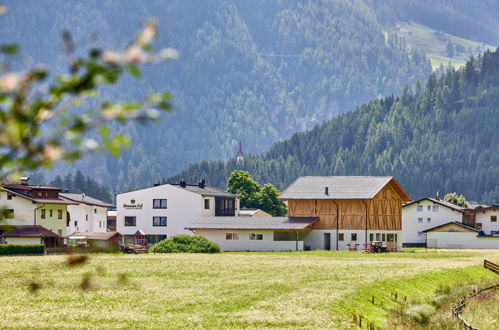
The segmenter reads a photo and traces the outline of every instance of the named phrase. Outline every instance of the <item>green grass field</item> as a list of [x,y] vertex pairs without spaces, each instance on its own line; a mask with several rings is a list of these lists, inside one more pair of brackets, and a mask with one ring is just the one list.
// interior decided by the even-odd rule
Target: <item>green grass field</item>
[[[486,49],[494,50],[497,46],[485,44],[462,38],[438,31],[422,25],[410,22],[404,22],[398,24],[395,32],[404,37],[409,46],[423,50],[429,58],[432,64],[433,69],[438,68],[442,62],[445,67],[450,62],[456,69],[460,66],[464,65],[470,56],[470,49],[474,55],[483,53]],[[457,45],[464,48],[466,52],[456,52],[452,58],[448,57],[448,53],[446,48],[449,41],[455,46]]]
[[499,250],[451,250],[423,251],[370,255],[360,253],[327,251],[259,253],[226,253],[211,255],[180,254],[172,255],[91,255],[88,261],[80,265],[68,266],[65,256],[0,257],[0,268],[2,272],[2,293],[0,297],[0,328],[36,327],[41,328],[138,328],[265,328],[276,327],[317,329],[355,327],[351,320],[361,318],[381,328],[386,326],[392,309],[401,301],[405,303],[422,302],[434,298],[436,292],[444,288],[494,279],[496,275],[480,267],[484,258],[499,262]]

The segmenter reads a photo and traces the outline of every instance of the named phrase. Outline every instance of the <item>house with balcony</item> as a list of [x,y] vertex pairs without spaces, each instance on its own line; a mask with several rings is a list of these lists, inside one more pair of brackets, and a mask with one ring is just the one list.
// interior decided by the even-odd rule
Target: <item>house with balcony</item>
[[60,197],[61,188],[29,184],[29,178],[22,178],[20,183],[16,184],[12,183],[0,185],[0,207],[7,210],[6,218],[2,221],[6,226],[0,230],[0,242],[8,244],[44,244],[48,247],[62,246],[64,243],[64,238],[67,234],[67,227],[69,220],[67,209],[68,206],[78,204]]
[[185,182],[163,184],[118,194],[116,209],[116,229],[122,236],[123,243],[134,244],[140,236],[140,243],[150,245],[174,235],[193,233],[185,228],[190,226],[193,220],[202,217],[226,217],[234,220],[239,214],[239,197],[218,188],[207,186],[204,180],[196,184],[189,184]]

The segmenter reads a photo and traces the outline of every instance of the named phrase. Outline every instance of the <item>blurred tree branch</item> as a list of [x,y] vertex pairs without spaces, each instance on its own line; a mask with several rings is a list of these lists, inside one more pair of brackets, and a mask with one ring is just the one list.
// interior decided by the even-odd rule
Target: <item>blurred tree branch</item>
[[[79,57],[75,56],[75,48],[70,32],[63,32],[64,48],[68,56],[69,69],[67,74],[51,76],[46,68],[36,66],[30,69],[18,72],[11,70],[7,64],[7,58],[19,55],[19,48],[16,44],[0,45],[0,52],[4,58],[0,65],[0,180],[10,181],[24,171],[50,167],[53,163],[60,160],[75,161],[90,152],[109,152],[115,155],[119,155],[121,148],[131,144],[126,136],[111,133],[107,124],[117,121],[123,123],[133,119],[146,122],[158,120],[160,111],[167,111],[171,109],[171,93],[165,92],[146,96],[144,100],[131,102],[120,102],[110,101],[102,97],[99,92],[103,86],[116,84],[123,75],[128,73],[135,77],[141,77],[140,67],[149,64],[154,64],[177,57],[177,52],[172,49],[163,49],[157,53],[153,52],[151,44],[157,34],[156,24],[151,19],[144,26],[133,41],[125,49],[118,51],[91,49],[86,56]],[[99,140],[90,139],[85,134],[90,131],[97,131]]]

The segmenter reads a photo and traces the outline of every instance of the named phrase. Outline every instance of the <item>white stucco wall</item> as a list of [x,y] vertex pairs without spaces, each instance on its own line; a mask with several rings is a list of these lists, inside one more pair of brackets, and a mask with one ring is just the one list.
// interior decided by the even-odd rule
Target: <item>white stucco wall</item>
[[[272,230],[197,230],[195,234],[202,236],[215,243],[218,244],[223,251],[296,251],[296,241],[274,241]],[[226,233],[238,233],[238,240],[226,240]],[[250,234],[263,234],[263,240],[250,240]],[[303,241],[298,241],[298,251],[303,250]]]
[[[325,233],[330,233],[330,250],[336,250],[336,244],[337,236],[336,230],[314,230],[304,234],[304,246],[313,250],[317,249],[321,250],[325,249]],[[338,250],[349,250],[347,244],[351,244],[351,247],[358,243],[357,250],[362,251],[364,247],[364,243],[366,243],[365,230],[339,230],[337,234],[343,234],[343,241],[338,241]],[[384,246],[388,246],[387,237],[388,234],[397,234],[397,242],[393,244],[394,248],[396,245],[397,250],[401,250],[402,246],[402,231],[393,231],[371,230],[367,230],[367,242],[370,243],[370,234],[373,233],[373,240],[377,240],[376,234],[380,234],[380,239],[382,242],[384,237]],[[351,241],[352,233],[357,233],[357,241]]]
[[432,248],[445,248],[468,249],[499,249],[499,237],[478,237],[477,233],[471,232],[427,232],[427,247]]
[[107,220],[107,208],[80,203],[79,205],[68,205],[68,211],[70,214],[71,221],[67,231],[69,235],[75,232],[106,232]]
[[[49,230],[62,236],[66,236],[67,232],[67,213],[66,215],[67,207],[65,204],[33,204],[32,201],[20,196],[15,196],[10,200],[7,199],[7,193],[4,191],[0,191],[0,207],[3,207],[14,210],[14,219],[5,219],[5,223],[13,226],[20,225],[34,225],[35,221],[34,212],[36,207],[36,225],[40,225]],[[45,219],[42,219],[41,214],[41,209],[45,209]],[[58,210],[62,210],[62,218],[58,219]],[[52,216],[50,216],[50,210],[52,210]]]
[[[204,196],[172,185],[167,184],[134,191],[123,193],[117,195],[117,231],[124,235],[133,235],[140,229],[144,231],[147,235],[167,235],[167,237],[180,234],[192,234],[192,232],[184,229],[190,225],[192,221],[202,216],[215,216],[215,198],[210,196]],[[153,199],[167,199],[167,209],[153,209]],[[153,226],[153,216],[167,217],[167,226]],[[136,226],[125,226],[125,216],[136,216]],[[142,209],[132,209],[124,207],[124,204],[132,204],[130,200],[134,200],[136,204],[142,204]],[[204,199],[210,199],[210,209],[206,210],[204,204]],[[236,198],[236,216],[238,213],[239,203]]]
[[[423,244],[427,241],[425,235],[418,236],[418,233],[423,232],[423,231],[446,223],[455,221],[462,222],[462,212],[457,211],[433,202],[429,200],[424,200],[418,203],[411,204],[402,208],[402,221],[403,243],[416,243]],[[419,212],[417,210],[418,205],[423,206],[423,211]],[[438,212],[433,212],[433,206],[438,206]],[[422,218],[422,223],[418,223],[418,218]],[[432,210],[427,210],[429,205]],[[429,217],[432,221],[427,221]]]
[[[481,223],[482,225],[482,230],[486,235],[490,235],[492,230],[493,231],[499,231],[499,210],[495,210],[491,209],[490,210],[482,211],[476,213],[475,222],[476,223]],[[491,216],[496,216],[497,221],[496,222],[492,222],[491,220]]]

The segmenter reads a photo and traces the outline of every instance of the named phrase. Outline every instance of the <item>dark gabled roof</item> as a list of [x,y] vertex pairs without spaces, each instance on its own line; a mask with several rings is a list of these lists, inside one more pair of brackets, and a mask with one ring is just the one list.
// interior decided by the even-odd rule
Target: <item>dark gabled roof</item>
[[431,197],[426,197],[421,199],[407,203],[406,203],[401,207],[405,207],[411,205],[415,203],[419,203],[424,200],[428,200],[434,203],[447,207],[451,209],[459,212],[463,212],[464,210],[465,209],[461,207],[451,203],[447,202],[443,200]]
[[11,226],[11,230],[3,234],[3,236],[8,237],[49,237],[62,238],[58,235],[42,226],[38,225],[20,225],[18,226]]
[[66,200],[61,198],[47,197],[38,197],[28,196],[7,188],[4,185],[3,190],[5,191],[16,196],[18,196],[37,203],[44,204],[56,204],[73,205],[77,205],[77,203]]
[[62,189],[57,187],[43,186],[39,185],[19,184],[11,184],[7,183],[2,185],[5,186],[3,187],[14,189],[31,191],[32,190],[54,190],[61,191]]
[[171,183],[170,185],[177,187],[177,188],[186,190],[200,195],[207,196],[221,197],[236,198],[237,196],[238,195],[233,194],[217,188],[209,186],[205,186],[202,188],[198,186],[200,185],[194,184],[188,184],[187,183],[185,187],[180,186],[180,184]]
[[438,226],[427,229],[423,231],[424,233],[436,230],[445,226],[452,224],[457,225],[463,228],[470,230],[471,231],[477,232],[481,231],[473,227],[457,221],[452,221]]
[[193,221],[191,225],[185,228],[190,230],[201,229],[221,229],[234,230],[238,229],[255,230],[304,230],[320,218],[317,217],[203,217]]
[[69,239],[79,239],[81,238],[89,240],[108,240],[117,235],[121,235],[118,232],[114,231],[110,232],[76,232],[72,234],[67,237]]
[[76,202],[94,206],[110,208],[114,208],[116,206],[111,204],[110,204],[89,196],[83,195],[85,194],[64,193],[60,193],[59,195],[64,199]]
[[481,205],[474,208],[466,209],[466,211],[472,213],[485,212],[491,210],[499,210],[499,205],[495,204],[488,206],[483,206]]
[[[384,187],[388,184],[392,184],[392,186],[399,194],[404,201],[411,201],[409,196],[393,177],[387,176],[303,176],[294,181],[279,197],[279,199],[287,200],[292,199],[330,199],[359,200],[372,199]],[[328,189],[328,194],[326,195],[325,190],[326,186]]]

